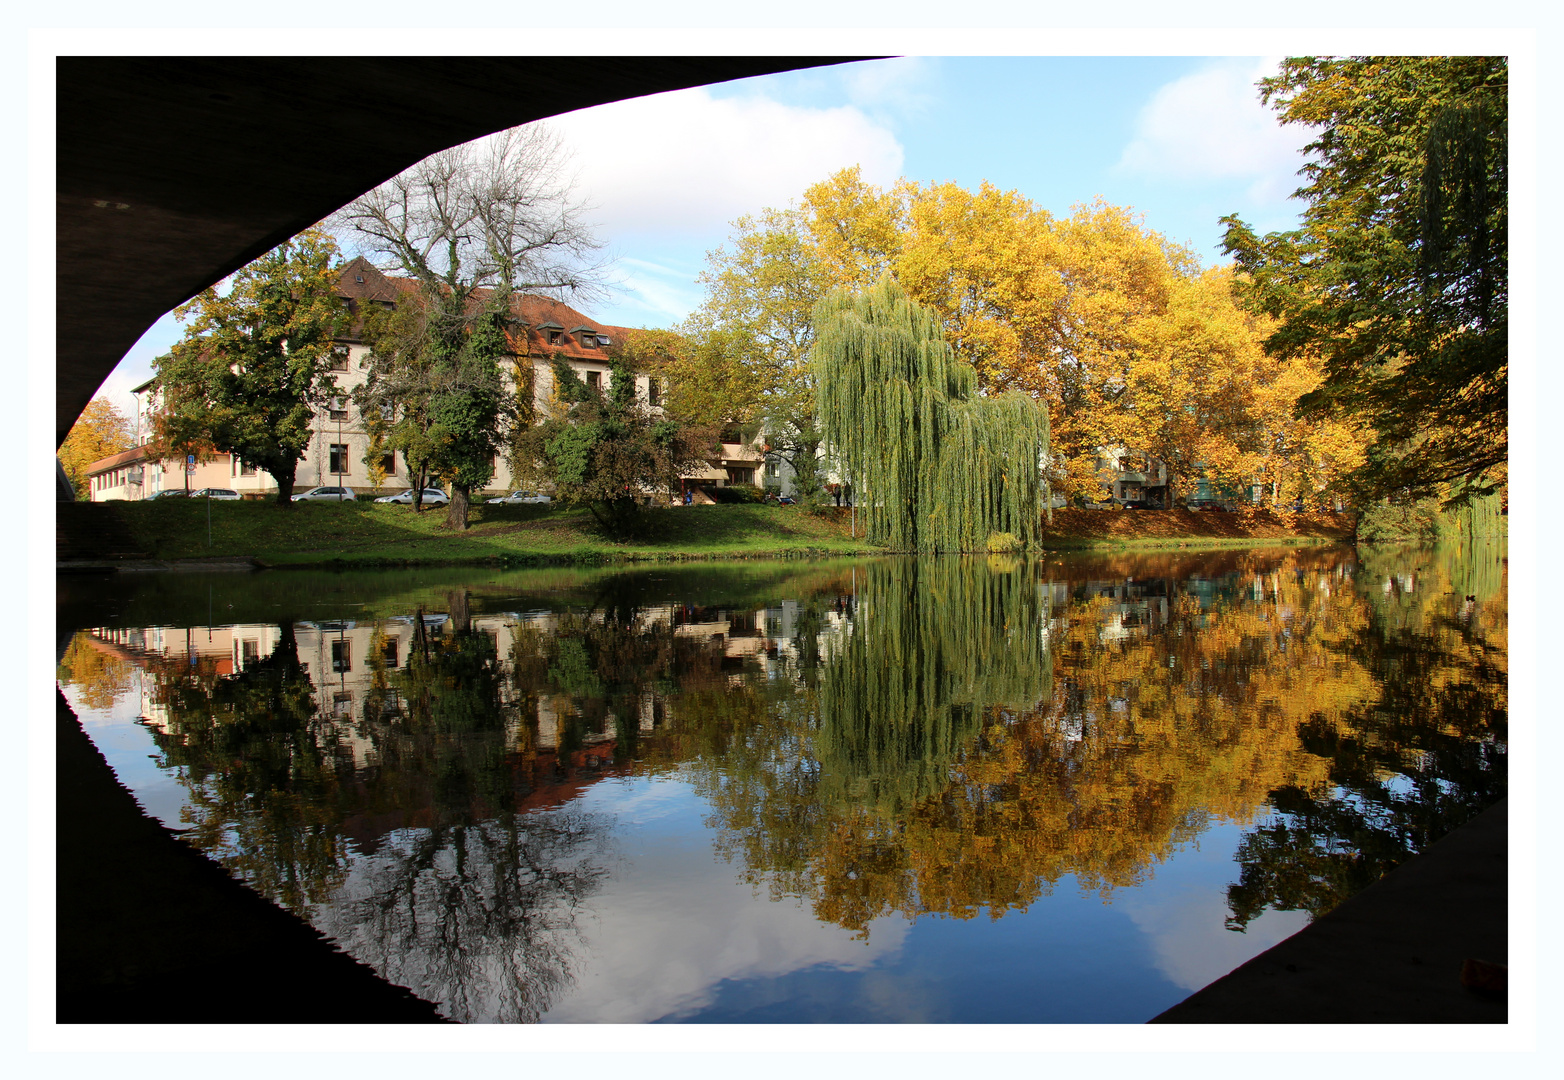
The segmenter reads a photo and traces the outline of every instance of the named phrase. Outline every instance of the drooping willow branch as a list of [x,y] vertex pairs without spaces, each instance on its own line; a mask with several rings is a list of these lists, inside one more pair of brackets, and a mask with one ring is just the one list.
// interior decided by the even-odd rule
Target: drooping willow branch
[[955,357],[933,312],[912,302],[890,277],[862,295],[835,292],[820,302],[815,313],[819,416],[834,468],[854,487],[856,504],[863,508],[868,538],[896,550],[928,553],[982,550],[992,533],[1012,533],[1027,547],[1035,546],[1039,526],[1039,496],[1046,483],[1042,466],[1050,447],[1047,410],[1019,392],[990,397],[979,394],[975,369]]

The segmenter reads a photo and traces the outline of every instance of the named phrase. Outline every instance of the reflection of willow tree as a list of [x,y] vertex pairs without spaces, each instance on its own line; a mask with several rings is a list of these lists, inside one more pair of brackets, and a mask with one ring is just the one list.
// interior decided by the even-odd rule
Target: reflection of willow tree
[[[774,894],[808,897],[819,916],[861,932],[877,915],[939,913],[964,918],[1026,906],[1067,876],[1103,894],[1145,880],[1154,865],[1217,819],[1251,823],[1277,790],[1326,791],[1329,766],[1299,732],[1335,732],[1384,689],[1383,676],[1349,650],[1371,626],[1369,611],[1336,555],[1232,553],[1210,559],[1205,578],[1184,579],[1187,558],[1168,558],[1165,578],[1142,556],[1132,569],[1099,566],[1066,606],[1047,612],[1038,608],[1039,567],[984,576],[978,563],[962,563],[959,575],[924,561],[920,578],[888,569],[860,580],[861,610],[847,642],[817,673],[818,692],[767,702],[774,681],[731,688],[719,703],[683,690],[670,709],[675,730],[728,729],[723,756],[697,763],[697,782],[713,806],[720,850]],[[909,716],[934,720],[910,732]],[[1050,648],[1040,648],[1044,620]]]
[[[720,852],[743,863],[748,880],[777,894],[811,897],[820,916],[861,931],[868,920],[887,910],[932,910],[921,896],[904,832],[909,815],[948,788],[953,766],[977,734],[986,711],[1030,709],[1050,693],[1051,668],[1043,637],[1045,617],[1034,578],[1022,572],[994,572],[979,560],[896,560],[871,564],[859,577],[852,631],[824,663],[817,647],[800,651],[800,678],[778,699],[778,680],[746,685],[718,698],[683,691],[676,706],[680,729],[717,727],[730,733],[721,755],[696,762],[696,786],[712,804]],[[772,717],[768,722],[745,723],[746,714]]]
[[1329,767],[1329,786],[1283,786],[1271,795],[1279,818],[1247,836],[1240,850],[1241,877],[1229,890],[1230,924],[1241,928],[1267,907],[1324,913],[1500,798],[1506,791],[1507,672],[1507,610],[1499,551],[1482,547],[1461,557],[1446,549],[1365,549],[1357,581],[1371,618],[1340,644],[1336,655],[1377,675],[1378,692],[1358,701],[1331,724],[1312,719],[1301,727],[1303,746]]
[[273,652],[232,675],[220,675],[210,658],[191,666],[158,665],[153,700],[165,710],[166,728],[152,734],[168,765],[180,769],[191,798],[184,817],[192,826],[183,838],[215,857],[268,898],[298,911],[325,900],[341,882],[346,859],[345,845],[335,826],[339,783],[332,745],[322,746],[311,726],[316,712],[311,682],[300,664],[293,623],[283,622]]

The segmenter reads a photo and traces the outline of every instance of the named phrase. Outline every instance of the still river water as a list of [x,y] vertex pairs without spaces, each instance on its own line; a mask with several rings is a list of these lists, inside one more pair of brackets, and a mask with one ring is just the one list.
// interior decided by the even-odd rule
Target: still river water
[[61,625],[83,627],[65,648],[59,683],[92,737],[142,806],[263,894],[300,915],[385,976],[466,1022],[1142,1022],[1299,928],[1505,793],[1507,610],[1503,552],[1396,548],[1013,559],[995,557],[510,571],[454,570],[60,579]]

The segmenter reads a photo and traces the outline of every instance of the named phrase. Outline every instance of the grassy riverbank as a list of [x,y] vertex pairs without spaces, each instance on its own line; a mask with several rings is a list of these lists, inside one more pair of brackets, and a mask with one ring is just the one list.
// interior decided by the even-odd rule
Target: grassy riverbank
[[60,534],[112,537],[98,554],[120,558],[139,557],[157,561],[249,557],[271,567],[328,563],[365,566],[498,561],[588,562],[693,558],[757,558],[865,553],[877,550],[850,535],[848,518],[821,518],[792,507],[756,505],[715,505],[648,510],[644,534],[635,541],[615,542],[600,535],[588,511],[529,506],[477,506],[471,511],[466,532],[449,529],[444,509],[414,513],[410,507],[362,502],[344,504],[302,503],[283,510],[267,502],[212,502],[180,499],[132,503],[59,505]]
[[[61,560],[156,561],[251,558],[269,566],[337,565],[342,566],[432,565],[486,562],[609,562],[647,560],[798,557],[881,553],[850,532],[850,516],[842,509],[820,517],[793,507],[724,504],[648,510],[644,534],[634,541],[616,542],[603,537],[587,511],[527,506],[475,506],[465,533],[449,529],[443,509],[416,514],[409,507],[361,502],[342,505],[311,503],[280,510],[271,503],[158,500],[150,503],[60,504],[58,556]],[[1347,516],[1167,511],[1059,511],[1043,543],[1048,550],[1192,549],[1265,544],[1336,543],[1351,540],[1351,524]]]

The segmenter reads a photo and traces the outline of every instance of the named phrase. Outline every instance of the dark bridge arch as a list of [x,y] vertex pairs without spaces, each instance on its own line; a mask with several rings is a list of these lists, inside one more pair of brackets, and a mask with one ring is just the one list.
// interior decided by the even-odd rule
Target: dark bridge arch
[[100,385],[142,333],[164,313],[372,187],[433,152],[505,128],[615,100],[860,58],[744,57],[604,57],[591,58],[61,57],[57,62],[57,446]]

